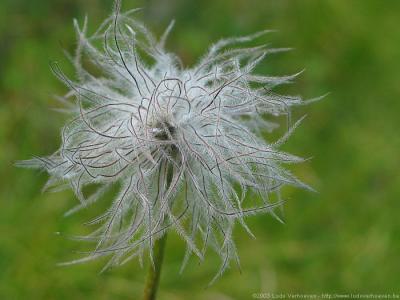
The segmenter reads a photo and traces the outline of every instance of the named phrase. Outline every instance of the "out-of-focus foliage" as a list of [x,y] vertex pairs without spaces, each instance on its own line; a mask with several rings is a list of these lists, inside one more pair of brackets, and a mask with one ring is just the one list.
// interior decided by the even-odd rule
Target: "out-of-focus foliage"
[[[210,43],[222,37],[247,34],[263,29],[280,29],[265,40],[276,47],[295,47],[294,51],[274,56],[263,63],[258,71],[284,76],[307,68],[296,83],[284,88],[285,93],[301,94],[308,99],[331,91],[325,100],[297,110],[293,118],[309,115],[283,149],[301,156],[313,156],[308,162],[293,167],[293,172],[316,189],[318,194],[286,188],[284,195],[287,201],[284,213],[285,226],[268,215],[251,218],[248,223],[258,239],[253,240],[238,227],[236,238],[242,265],[242,273],[234,267],[210,288],[203,289],[212,277],[218,257],[212,255],[201,265],[193,258],[182,276],[178,274],[185,246],[175,235],[169,237],[160,293],[161,299],[249,299],[254,292],[391,292],[398,288],[400,264],[398,257],[400,246],[400,201],[399,151],[400,145],[397,117],[400,111],[400,2],[393,0],[325,0],[288,1],[242,0],[192,1],[180,0],[124,1],[124,8],[145,7],[139,18],[160,34],[172,18],[176,18],[176,27],[166,47],[181,56],[186,64],[193,64]],[[81,224],[103,209],[107,204],[67,218],[61,216],[77,202],[70,191],[42,194],[40,190],[47,178],[47,174],[14,168],[13,161],[53,153],[60,143],[59,130],[67,117],[50,109],[59,106],[52,95],[65,93],[66,89],[50,72],[49,60],[58,60],[66,74],[72,75],[72,69],[61,51],[73,51],[76,44],[72,23],[74,17],[81,21],[87,13],[89,17],[89,28],[94,29],[111,11],[113,1],[97,0],[39,0],[2,0],[0,4],[0,269],[0,299],[136,299],[141,295],[146,269],[133,262],[99,275],[105,260],[71,267],[55,267],[56,263],[77,257],[72,251],[91,249],[55,233],[85,233],[90,231]]]

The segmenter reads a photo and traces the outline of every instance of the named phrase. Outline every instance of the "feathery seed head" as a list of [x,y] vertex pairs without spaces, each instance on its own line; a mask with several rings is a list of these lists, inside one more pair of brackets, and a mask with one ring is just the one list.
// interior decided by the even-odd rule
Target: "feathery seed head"
[[[192,252],[201,259],[210,245],[223,260],[217,278],[233,259],[238,261],[232,234],[233,226],[237,221],[250,232],[243,219],[247,216],[258,213],[274,213],[274,208],[282,205],[278,190],[284,185],[305,186],[281,166],[285,164],[303,160],[276,149],[288,136],[275,143],[266,143],[260,135],[262,130],[272,131],[277,125],[266,120],[266,116],[288,115],[292,106],[303,103],[299,97],[282,96],[272,92],[272,87],[289,82],[297,76],[272,77],[253,74],[254,67],[267,55],[287,49],[269,49],[264,46],[232,49],[228,47],[250,41],[267,33],[266,31],[244,37],[224,39],[211,46],[200,62],[190,68],[184,68],[178,58],[164,49],[164,44],[173,22],[158,42],[142,23],[131,17],[135,10],[120,14],[118,1],[115,13],[90,37],[86,37],[86,19],[82,29],[75,23],[79,42],[73,61],[77,74],[75,82],[66,77],[55,63],[52,67],[54,72],[71,90],[63,99],[73,117],[62,129],[62,143],[60,149],[52,155],[23,162],[24,166],[42,168],[50,174],[48,188],[71,186],[81,203],[66,214],[77,211],[97,201],[115,183],[120,183],[120,191],[106,212],[92,221],[98,228],[84,239],[97,240],[97,248],[87,257],[77,262],[112,254],[108,266],[120,264],[149,250],[151,258],[153,242],[169,230],[176,230],[186,242],[187,248],[184,265]],[[92,194],[85,198],[82,188],[95,183],[100,187]],[[91,72],[85,66],[89,62],[98,72]],[[279,198],[271,198],[272,193],[276,193]],[[257,197],[244,197],[250,193]],[[102,47],[95,46],[100,40]]]

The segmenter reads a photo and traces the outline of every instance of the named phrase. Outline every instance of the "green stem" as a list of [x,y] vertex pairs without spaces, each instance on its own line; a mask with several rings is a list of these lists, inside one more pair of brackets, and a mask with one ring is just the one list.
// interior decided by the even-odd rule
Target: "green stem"
[[[161,272],[161,269],[163,261],[167,236],[166,232],[162,237],[154,242],[153,255],[154,265],[150,265],[145,285],[144,291],[144,295],[143,300],[155,300],[159,284]],[[173,167],[170,163],[167,167],[166,182],[166,186],[169,187],[172,181],[173,175]]]
[[161,271],[162,264],[164,255],[166,242],[167,238],[166,232],[162,237],[154,242],[154,253],[153,251],[154,257],[154,266],[150,265],[146,281],[143,300],[155,300],[158,287],[160,279]]

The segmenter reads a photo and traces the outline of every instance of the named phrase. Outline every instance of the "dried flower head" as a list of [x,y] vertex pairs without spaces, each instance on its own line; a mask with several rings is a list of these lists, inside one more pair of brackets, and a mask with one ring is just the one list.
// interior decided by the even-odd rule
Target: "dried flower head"
[[[97,247],[87,257],[73,262],[83,261],[112,254],[108,266],[121,264],[148,251],[152,257],[153,242],[170,230],[175,230],[187,244],[184,265],[192,252],[202,260],[209,245],[223,260],[216,278],[226,269],[232,259],[238,261],[232,234],[234,224],[238,222],[250,233],[243,218],[258,213],[274,213],[274,208],[282,205],[278,190],[284,185],[305,186],[281,166],[285,164],[303,160],[278,150],[292,130],[275,143],[266,143],[260,135],[263,130],[271,131],[277,126],[264,118],[270,116],[288,115],[292,106],[304,103],[300,97],[281,96],[271,91],[273,87],[290,81],[297,76],[272,77],[253,74],[254,67],[267,55],[288,49],[268,49],[265,45],[245,48],[227,48],[256,39],[269,31],[265,31],[244,37],[224,39],[211,46],[202,59],[193,67],[185,69],[177,57],[164,49],[165,41],[172,27],[172,22],[158,42],[141,22],[131,17],[135,10],[120,14],[118,1],[115,12],[90,38],[86,36],[86,19],[82,29],[75,23],[79,42],[73,61],[77,74],[77,80],[71,80],[61,72],[57,64],[52,65],[54,73],[71,89],[63,100],[74,117],[62,128],[62,143],[60,149],[50,156],[21,162],[23,166],[45,169],[51,176],[46,188],[71,187],[80,201],[79,205],[66,214],[75,212],[99,200],[112,185],[118,184],[120,191],[107,211],[90,222],[99,227],[85,239],[97,241]],[[85,198],[82,188],[95,184],[99,189]]]

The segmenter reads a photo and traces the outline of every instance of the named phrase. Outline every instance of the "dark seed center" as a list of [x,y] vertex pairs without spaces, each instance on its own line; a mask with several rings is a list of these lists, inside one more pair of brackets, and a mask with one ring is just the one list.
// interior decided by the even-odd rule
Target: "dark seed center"
[[168,140],[171,138],[169,137],[174,135],[176,131],[175,127],[168,123],[169,122],[164,122],[166,123],[161,124],[154,129],[154,136],[156,139],[163,140]]

